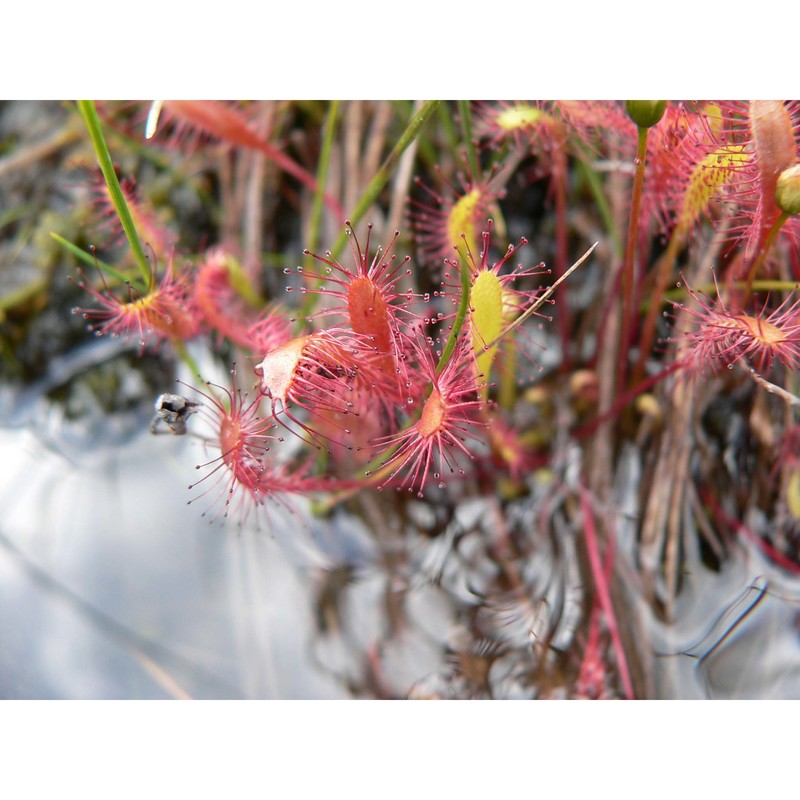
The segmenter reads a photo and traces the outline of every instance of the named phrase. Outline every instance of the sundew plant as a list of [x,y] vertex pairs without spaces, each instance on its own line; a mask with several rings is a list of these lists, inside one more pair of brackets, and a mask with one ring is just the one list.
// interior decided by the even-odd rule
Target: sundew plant
[[[798,101],[637,101],[279,102],[161,101],[146,103],[80,101],[69,109],[80,151],[75,181],[83,193],[69,224],[51,231],[60,269],[71,276],[73,312],[91,335],[130,340],[136,357],[176,363],[175,377],[154,391],[151,430],[168,454],[178,438],[195,442],[196,469],[186,476],[186,501],[228,537],[247,526],[270,536],[278,525],[296,527],[353,513],[373,531],[392,529],[409,573],[448,595],[460,635],[450,639],[441,670],[400,691],[382,679],[380,647],[364,655],[372,696],[648,698],[659,694],[645,620],[669,625],[700,569],[718,573],[745,545],[786,575],[800,570],[800,425],[797,418],[800,357],[800,170]],[[391,638],[403,624],[399,611],[384,636]]]

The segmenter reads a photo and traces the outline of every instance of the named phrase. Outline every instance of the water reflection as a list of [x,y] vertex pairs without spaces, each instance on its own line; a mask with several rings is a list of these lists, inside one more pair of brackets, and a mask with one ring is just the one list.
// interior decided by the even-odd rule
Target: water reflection
[[[446,499],[436,504],[366,491],[328,518],[315,518],[302,503],[291,513],[279,507],[271,516],[271,530],[208,523],[186,493],[203,448],[193,438],[149,435],[150,402],[116,413],[81,413],[70,417],[64,404],[46,399],[53,384],[19,402],[4,398],[7,426],[0,430],[0,696],[7,698],[340,698],[352,697],[485,698],[620,696],[608,633],[592,603],[578,517],[570,512],[570,491],[545,480],[531,482],[531,495],[502,505],[496,498]],[[698,553],[690,553],[673,623],[665,624],[650,615],[631,578],[614,598],[639,695],[683,698],[800,697],[800,650],[797,639],[800,583],[769,564],[752,544],[744,542],[717,572],[705,567]],[[626,544],[618,543],[616,575],[634,574]],[[130,387],[131,397],[148,388]]]
[[29,430],[0,431],[0,459],[4,465],[0,495],[3,519],[0,535],[0,695],[7,697],[121,698],[196,697],[338,697],[344,692],[332,677],[308,664],[308,633],[313,627],[308,585],[309,563],[292,563],[293,552],[276,537],[245,529],[221,529],[200,519],[197,509],[186,506],[186,483],[197,455],[186,441],[176,440],[165,443],[145,434],[96,454],[90,464],[76,464],[49,449]]
[[659,694],[665,696],[691,698],[738,699],[779,699],[800,697],[800,627],[800,583],[768,563],[752,543],[744,542],[737,558],[727,562],[719,573],[702,570],[690,581],[680,599],[674,624],[667,626],[654,623],[652,627],[654,647],[660,652],[655,660]]

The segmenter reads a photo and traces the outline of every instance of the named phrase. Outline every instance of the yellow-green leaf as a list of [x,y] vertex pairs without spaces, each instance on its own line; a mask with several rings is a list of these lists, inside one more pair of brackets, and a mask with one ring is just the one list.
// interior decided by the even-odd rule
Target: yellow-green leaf
[[501,333],[503,321],[503,294],[500,280],[492,271],[484,270],[479,273],[472,286],[470,297],[471,317],[473,344],[475,349],[478,372],[484,376],[483,394],[487,395],[491,364],[498,345],[486,349],[486,344],[494,341]]

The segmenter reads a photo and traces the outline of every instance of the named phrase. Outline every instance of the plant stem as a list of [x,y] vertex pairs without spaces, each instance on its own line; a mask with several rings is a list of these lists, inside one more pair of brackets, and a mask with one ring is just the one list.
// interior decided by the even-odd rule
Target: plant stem
[[597,539],[598,539],[590,498],[587,490],[581,483],[580,487],[580,502],[583,518],[585,539],[590,565],[599,602],[604,613],[616,658],[623,690],[628,699],[634,699],[634,693],[626,658],[619,631],[607,582],[605,578]]
[[[306,240],[308,249],[314,251],[317,246],[321,224],[322,212],[324,204],[324,188],[327,182],[328,173],[335,132],[340,101],[334,99],[330,105],[324,123],[324,132],[316,178],[317,185],[313,199],[308,230]],[[305,261],[310,262],[314,259],[309,256]]]
[[616,258],[622,258],[624,252],[620,238],[603,184],[598,173],[589,162],[588,148],[584,146],[584,158],[576,159],[576,168],[587,183],[595,202],[598,211],[611,240]]
[[576,439],[581,440],[593,434],[603,424],[617,416],[626,405],[638,396],[642,394],[667,376],[685,367],[685,361],[674,361],[659,372],[647,377],[640,383],[634,386],[618,397],[610,408],[603,413],[574,429],[571,435]]
[[77,104],[91,137],[99,165],[109,191],[110,196],[127,238],[134,258],[146,284],[150,284],[152,269],[143,249],[124,196],[121,189],[111,157],[102,132],[100,121],[95,108],[94,102],[90,100],[78,100]]
[[470,101],[466,100],[459,100],[458,105],[461,121],[462,130],[467,156],[468,163],[474,180],[477,180],[480,173],[480,166],[475,147],[473,137]]
[[[800,284],[796,281],[788,281],[777,279],[753,280],[750,287],[752,292],[773,291],[794,291],[800,288]],[[688,295],[688,290],[683,287],[673,289],[663,293],[663,302],[677,301],[677,300]],[[696,292],[707,294],[717,291],[717,285],[710,283],[694,287]],[[735,281],[727,285],[732,289],[745,289],[748,284],[744,281]],[[650,302],[657,302],[657,297],[652,300],[641,304],[643,308],[647,308]]]
[[[307,238],[307,249],[313,253],[316,249],[320,231],[325,190],[337,119],[340,101],[333,100],[329,108],[324,125],[324,134],[316,178],[317,186],[313,200]],[[306,318],[311,314],[316,299],[312,293],[307,293],[302,308],[295,325],[296,332],[298,336],[304,327]],[[311,266],[314,260],[310,254],[305,259],[306,268]],[[319,284],[320,281],[312,279],[313,284]]]
[[800,406],[800,398],[779,386],[768,381],[756,372],[750,365],[745,362],[740,362],[745,370],[749,373],[753,380],[768,392],[776,395],[786,402],[790,406]]
[[782,227],[790,215],[784,210],[776,220],[766,237],[759,253],[752,265],[748,274],[747,281],[747,294],[750,295],[752,285],[756,276],[763,265]]
[[[568,255],[567,206],[568,177],[566,150],[560,146],[553,154],[554,166],[551,181],[553,185],[555,204],[555,218],[556,254],[555,263],[556,275],[560,276],[567,267]],[[568,372],[570,368],[570,354],[569,350],[570,334],[572,326],[570,308],[564,290],[560,292],[562,303],[558,308],[557,315],[558,331],[561,344],[562,359],[561,372]]]
[[442,373],[446,366],[454,350],[465,321],[468,308],[471,289],[471,275],[467,260],[463,258],[460,271],[461,283],[461,295],[458,309],[447,341],[437,365],[436,370],[437,375]]
[[[379,169],[362,196],[348,221],[349,228],[354,228],[364,215],[388,181],[397,162],[403,153],[418,136],[423,125],[436,109],[440,101],[426,101],[420,110],[413,118],[389,155]],[[312,293],[308,293],[297,320],[305,320],[311,313],[316,299]],[[347,229],[340,234],[331,250],[331,258],[336,259],[344,247],[348,239]]]
[[633,293],[635,273],[635,253],[642,194],[645,174],[647,141],[649,128],[639,128],[634,180],[627,237],[622,272],[622,288],[623,300],[622,305],[621,334],[619,344],[617,383],[618,392],[622,391],[627,371],[628,349],[633,322]]
[[[350,217],[351,226],[355,226],[364,216],[390,178],[393,169],[401,155],[419,134],[423,125],[434,112],[440,101],[426,101],[420,110],[412,119],[404,132],[368,186]],[[337,257],[344,247],[348,238],[346,232],[342,232],[331,250],[333,258]]]
[[676,226],[671,236],[667,248],[655,268],[656,276],[656,283],[651,295],[654,300],[648,309],[639,339],[639,354],[631,383],[635,384],[642,378],[646,361],[649,355],[655,333],[656,321],[661,304],[658,299],[663,296],[675,263],[680,246],[684,238],[682,226]]
[[91,255],[56,233],[51,231],[50,236],[58,243],[78,259],[89,266],[96,266],[122,284],[130,282],[130,277],[122,272]]

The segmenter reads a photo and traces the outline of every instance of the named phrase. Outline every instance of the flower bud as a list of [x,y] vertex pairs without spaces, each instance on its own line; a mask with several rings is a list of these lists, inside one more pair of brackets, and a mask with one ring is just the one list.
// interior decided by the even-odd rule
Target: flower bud
[[777,180],[775,195],[775,200],[777,205],[781,210],[790,215],[800,214],[800,163],[797,163],[792,166],[782,171]]
[[800,519],[800,473],[795,469],[790,474],[786,492],[787,506],[789,512],[794,520]]
[[580,413],[584,413],[596,407],[599,400],[599,384],[597,374],[593,371],[586,369],[581,369],[576,371],[571,375],[569,383],[574,408]]
[[638,127],[644,129],[652,127],[658,123],[664,115],[666,107],[666,100],[630,100],[625,103],[626,111],[628,115]]

